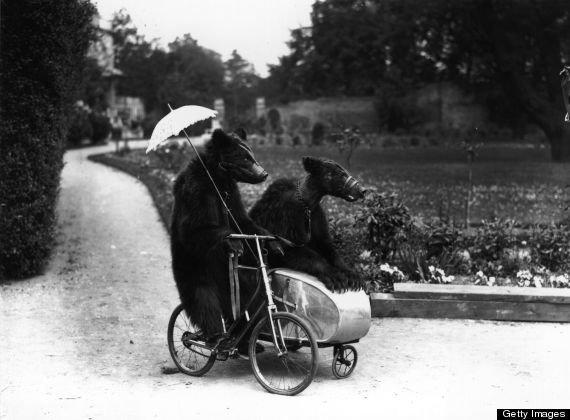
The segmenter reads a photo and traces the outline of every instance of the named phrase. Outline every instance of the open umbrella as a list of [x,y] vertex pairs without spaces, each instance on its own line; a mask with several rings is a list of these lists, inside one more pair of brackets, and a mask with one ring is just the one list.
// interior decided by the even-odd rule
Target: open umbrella
[[146,152],[153,151],[164,141],[170,137],[177,135],[186,128],[200,121],[216,117],[217,111],[205,107],[193,105],[187,105],[173,110],[159,121],[155,127],[151,136]]

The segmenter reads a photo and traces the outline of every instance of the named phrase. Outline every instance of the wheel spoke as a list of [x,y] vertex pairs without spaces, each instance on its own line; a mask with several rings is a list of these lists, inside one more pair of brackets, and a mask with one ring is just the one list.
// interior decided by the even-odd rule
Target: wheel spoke
[[[268,391],[281,394],[292,395],[300,392],[310,384],[316,372],[317,365],[316,361],[317,351],[316,342],[304,322],[295,315],[282,313],[277,313],[273,317],[278,348],[271,338],[263,353],[256,354],[251,360],[255,376]],[[271,323],[266,319],[263,323],[259,323],[254,329],[252,336],[253,343],[267,339],[267,331],[271,331]],[[298,351],[301,347],[296,347],[300,343],[307,343],[308,347],[304,347],[305,351]],[[284,345],[285,354],[278,356],[279,348]]]

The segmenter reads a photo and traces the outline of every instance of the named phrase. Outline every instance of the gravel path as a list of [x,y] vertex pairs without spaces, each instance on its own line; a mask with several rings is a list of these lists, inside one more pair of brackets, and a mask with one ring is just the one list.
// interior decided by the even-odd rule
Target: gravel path
[[256,383],[247,361],[237,360],[218,364],[202,379],[178,374],[163,374],[163,369],[173,367],[166,344],[166,322],[178,300],[170,270],[170,256],[167,236],[145,187],[128,175],[86,160],[86,155],[112,149],[111,146],[67,152],[59,206],[60,235],[50,268],[44,276],[0,286],[0,418],[13,419],[131,419],[184,417],[191,418],[327,418],[349,418],[359,414],[374,418],[495,418],[495,408],[560,408],[569,405],[568,379],[570,375],[570,325],[439,320],[393,319],[375,320],[370,333],[358,346],[360,361],[353,377],[339,382],[330,373],[331,350],[322,350],[320,368],[314,383],[298,397],[280,397],[268,394]]

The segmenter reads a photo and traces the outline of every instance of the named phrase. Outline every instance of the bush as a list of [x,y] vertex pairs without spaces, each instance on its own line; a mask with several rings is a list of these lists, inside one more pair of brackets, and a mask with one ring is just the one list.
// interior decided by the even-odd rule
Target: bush
[[90,3],[76,0],[64,0],[40,1],[22,0],[0,3],[2,48],[0,48],[2,105],[0,112],[0,149],[0,274],[0,278],[21,278],[39,273],[43,268],[53,246],[56,201],[63,162],[63,147],[67,132],[67,116],[75,99],[85,61],[85,56],[93,31],[91,22],[95,9]]
[[158,113],[155,112],[151,112],[142,120],[141,124],[143,131],[143,136],[146,138],[150,138],[155,127],[158,122],[160,121],[161,117]]
[[93,136],[93,129],[88,112],[81,107],[75,106],[72,111],[68,123],[68,127],[67,142],[69,146],[79,146],[84,139],[91,139]]
[[313,125],[313,126],[311,134],[312,145],[313,145],[317,146],[322,144],[325,137],[325,133],[326,129],[324,125],[324,124],[318,122]]
[[533,228],[528,242],[532,245],[532,259],[538,264],[552,271],[566,271],[570,270],[570,229],[564,225],[556,225],[552,224],[547,226],[537,226]]
[[397,197],[395,194],[377,193],[371,193],[366,196],[364,210],[357,217],[358,224],[365,224],[367,231],[367,245],[381,261],[387,261],[393,257],[402,244],[409,241],[415,229],[409,210]]
[[92,134],[91,138],[94,143],[98,143],[103,141],[107,139],[111,131],[111,124],[107,116],[101,114],[95,113],[91,113],[89,117],[90,122],[92,127]]

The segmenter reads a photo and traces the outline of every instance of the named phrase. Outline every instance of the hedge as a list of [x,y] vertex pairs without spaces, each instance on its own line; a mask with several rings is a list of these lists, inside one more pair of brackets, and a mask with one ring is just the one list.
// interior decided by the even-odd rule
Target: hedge
[[67,116],[75,97],[85,62],[86,51],[93,36],[92,18],[95,12],[94,6],[87,1],[75,0],[21,0],[0,2],[0,38],[2,42],[1,50],[0,89],[2,96],[0,117],[0,279],[22,278],[40,273],[47,261],[54,243],[55,210],[63,161],[64,142],[67,130]]

